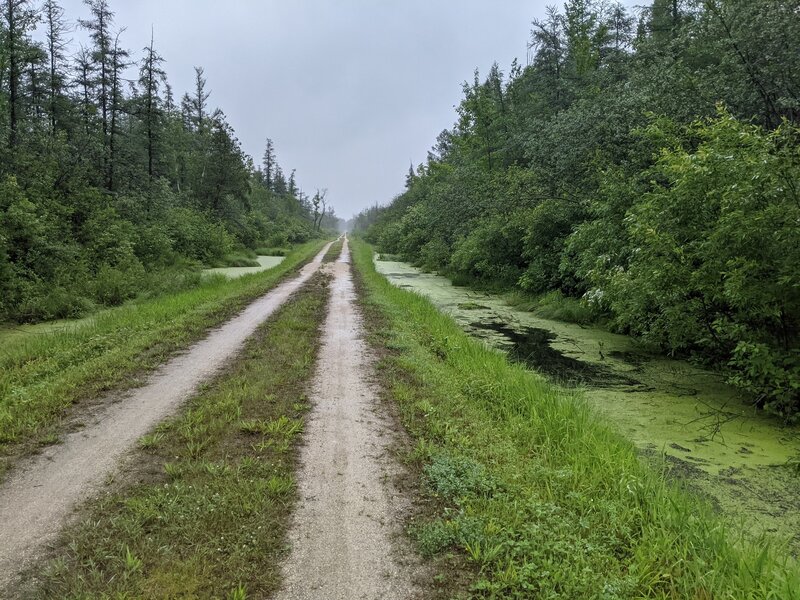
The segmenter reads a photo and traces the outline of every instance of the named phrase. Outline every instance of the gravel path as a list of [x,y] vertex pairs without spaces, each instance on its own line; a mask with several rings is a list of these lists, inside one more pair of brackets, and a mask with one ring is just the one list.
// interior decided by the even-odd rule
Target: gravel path
[[63,443],[48,448],[41,454],[21,463],[0,489],[0,590],[9,588],[21,571],[46,554],[47,545],[54,540],[77,504],[97,491],[104,480],[118,468],[120,460],[136,443],[158,423],[175,412],[202,382],[206,381],[236,353],[249,335],[274,312],[318,270],[329,243],[295,278],[285,281],[184,353],[172,359],[153,374],[145,385],[129,393],[122,401],[111,403],[92,417],[83,429],[65,436]]
[[346,239],[341,258],[330,267],[333,277],[329,310],[323,333],[323,343],[311,394],[313,409],[305,429],[306,445],[302,448],[299,481],[300,502],[290,535],[291,553],[284,567],[285,584],[278,600],[404,599],[421,597],[413,582],[417,567],[413,552],[404,545],[399,513],[406,508],[403,497],[391,486],[399,468],[389,454],[395,436],[390,418],[382,415],[376,392],[369,381],[372,367],[355,301],[355,293],[350,271],[348,246]]

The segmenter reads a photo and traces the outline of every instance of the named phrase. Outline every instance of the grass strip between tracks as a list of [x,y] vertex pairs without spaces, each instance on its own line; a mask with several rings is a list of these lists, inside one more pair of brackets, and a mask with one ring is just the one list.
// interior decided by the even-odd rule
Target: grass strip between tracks
[[110,486],[108,495],[85,506],[83,522],[64,533],[60,554],[39,577],[38,590],[23,590],[24,598],[228,598],[238,600],[264,597],[277,589],[289,515],[295,502],[296,443],[308,408],[306,387],[315,363],[328,296],[327,277],[319,273],[249,339],[241,355],[189,402],[185,411],[140,440],[140,450],[124,480]]
[[201,338],[209,328],[220,324],[236,314],[252,301],[267,292],[310,260],[323,247],[324,241],[315,241],[296,247],[280,265],[267,271],[231,280],[213,276],[196,288],[105,311],[88,324],[38,336],[0,351],[0,456],[0,477],[14,457],[28,453],[39,445],[56,442],[66,409],[76,403],[95,398],[107,390],[136,386],[137,377],[150,371],[166,360],[170,354]]
[[[558,388],[464,333],[452,319],[442,314],[424,297],[395,287],[374,270],[371,247],[356,240],[353,253],[371,343],[382,357],[379,371],[387,398],[396,405],[415,446],[410,457],[420,476],[418,505],[422,508],[409,527],[420,551],[439,567],[438,581],[443,596],[462,594],[491,598],[585,598],[800,599],[800,570],[781,548],[740,540],[703,501],[669,483],[639,458],[634,447],[593,411],[579,395]],[[466,565],[467,585],[454,568],[457,564]]]

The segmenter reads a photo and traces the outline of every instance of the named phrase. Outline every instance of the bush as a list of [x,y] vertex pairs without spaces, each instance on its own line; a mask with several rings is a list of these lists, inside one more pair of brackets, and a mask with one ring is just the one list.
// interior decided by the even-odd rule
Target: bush
[[145,269],[135,256],[131,255],[125,259],[120,261],[114,266],[106,264],[101,266],[93,283],[94,297],[98,302],[108,306],[118,305],[134,297],[141,291],[145,276]]
[[519,279],[520,288],[530,292],[539,293],[560,288],[560,266],[562,253],[567,239],[573,228],[573,224],[581,220],[582,211],[575,203],[558,200],[545,200],[527,214],[523,255],[528,262],[527,270]]
[[220,260],[227,254],[231,253],[235,245],[235,240],[221,223],[212,219],[197,211],[189,208],[174,208],[169,213],[167,220],[168,231],[175,251],[187,257],[207,264],[215,260]]
[[[800,288],[797,284],[800,259],[800,207],[795,190],[800,189],[800,152],[794,140],[798,132],[788,125],[771,132],[743,123],[722,111],[717,118],[689,126],[681,145],[663,150],[650,174],[651,190],[638,199],[626,220],[633,249],[628,267],[617,267],[608,275],[607,298],[619,324],[625,329],[645,337],[671,351],[700,353],[705,358],[727,363],[740,372],[731,379],[746,390],[756,393],[767,408],[786,418],[800,410],[800,396],[797,389],[797,348],[800,335]],[[662,123],[650,127],[653,137],[661,135]]]
[[255,249],[255,254],[258,256],[279,256],[286,257],[290,251],[288,248],[272,247],[259,247]]
[[15,305],[9,309],[9,317],[21,322],[37,322],[56,319],[64,319],[79,318],[92,311],[95,307],[91,300],[74,290],[57,285],[42,283],[21,282],[17,290]]
[[730,382],[754,394],[758,403],[771,412],[780,416],[786,421],[796,423],[800,420],[798,409],[798,398],[800,398],[800,350],[796,349],[782,352],[763,344],[740,342],[735,349],[730,364],[737,372],[730,377]]
[[492,219],[480,223],[465,237],[456,243],[449,265],[456,271],[471,278],[494,282],[507,286],[514,286],[521,276],[526,263],[522,257],[525,228],[525,220],[523,212],[511,215]]

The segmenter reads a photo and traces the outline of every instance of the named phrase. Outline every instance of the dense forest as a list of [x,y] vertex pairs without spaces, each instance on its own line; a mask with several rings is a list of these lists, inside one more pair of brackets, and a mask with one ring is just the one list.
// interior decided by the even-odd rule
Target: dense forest
[[[107,0],[86,0],[87,18],[70,22],[57,1],[3,0],[0,4],[0,271],[0,320],[30,321],[78,316],[98,306],[117,304],[135,296],[194,285],[199,279],[198,266],[247,261],[247,249],[283,247],[312,238],[321,228],[335,224],[334,213],[318,190],[310,199],[299,188],[293,171],[287,176],[277,162],[274,144],[268,139],[261,166],[244,153],[222,110],[212,108],[204,70],[196,67],[193,89],[177,100],[165,74],[164,61],[151,37],[140,52],[130,51]],[[86,46],[73,42],[73,35],[86,40]]]
[[514,64],[507,76],[495,65],[485,77],[466,83],[455,126],[439,135],[426,163],[409,172],[406,190],[387,207],[375,207],[360,214],[352,225],[383,251],[449,275],[457,282],[496,286],[568,302],[573,298],[616,330],[636,335],[672,354],[695,357],[729,370],[731,380],[752,394],[755,402],[788,420],[796,420],[800,409],[800,173],[800,0],[657,0],[631,13],[621,5],[593,0],[568,0],[561,9],[551,7],[544,18],[533,22],[527,65]]

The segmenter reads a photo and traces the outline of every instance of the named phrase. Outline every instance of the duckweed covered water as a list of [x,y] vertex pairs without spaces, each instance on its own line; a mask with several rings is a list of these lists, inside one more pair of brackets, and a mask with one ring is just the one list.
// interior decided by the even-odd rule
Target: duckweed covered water
[[256,273],[273,268],[282,263],[285,258],[284,256],[258,256],[256,260],[260,265],[256,267],[230,267],[206,269],[202,272],[209,274],[220,274],[230,278],[237,278],[249,274]]
[[586,399],[607,418],[650,459],[709,500],[739,527],[752,534],[769,533],[790,542],[793,553],[800,553],[800,474],[796,467],[800,451],[800,430],[784,427],[774,419],[755,410],[738,390],[725,384],[723,376],[688,363],[652,353],[631,338],[599,329],[544,319],[512,307],[497,296],[452,285],[447,278],[423,272],[406,263],[376,260],[376,269],[396,285],[425,295],[441,310],[451,315],[466,331],[562,385],[584,389]]

